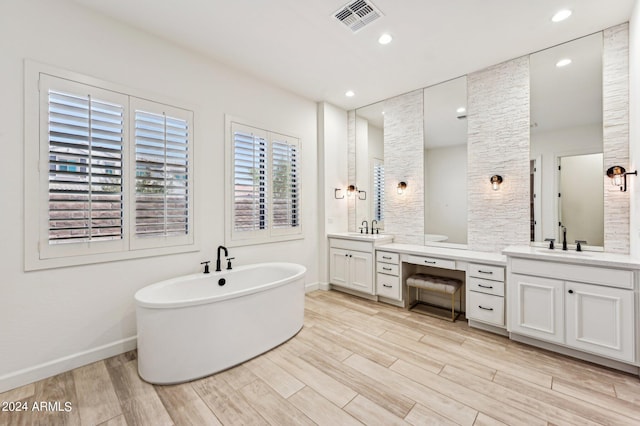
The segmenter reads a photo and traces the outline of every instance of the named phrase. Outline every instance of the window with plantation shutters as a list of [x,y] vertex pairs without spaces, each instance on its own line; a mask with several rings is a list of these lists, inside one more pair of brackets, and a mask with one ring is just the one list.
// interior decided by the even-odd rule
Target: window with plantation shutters
[[226,233],[226,244],[231,246],[302,238],[300,218],[300,144],[298,139],[239,123],[228,119],[227,123],[229,131],[227,167],[227,212],[230,219]]
[[26,61],[25,82],[25,189],[25,269],[30,270],[101,262],[162,254],[180,253],[194,250],[192,173],[193,145],[193,112],[188,110],[127,94],[123,88],[85,76]]
[[122,178],[123,162],[124,107],[88,94],[48,90],[48,240],[49,244],[105,241],[123,238],[123,185]]
[[170,116],[165,111],[160,113],[135,109],[135,235],[140,238],[188,235],[190,226],[189,219],[189,126],[187,120]]
[[381,223],[384,219],[384,188],[385,184],[384,179],[384,164],[382,160],[374,159],[373,162],[373,215],[373,219]]

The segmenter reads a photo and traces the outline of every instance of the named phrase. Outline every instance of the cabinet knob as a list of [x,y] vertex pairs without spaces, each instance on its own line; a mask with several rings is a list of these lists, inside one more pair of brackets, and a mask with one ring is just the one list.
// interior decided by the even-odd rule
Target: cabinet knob
[[573,294],[574,292],[574,291],[570,289],[569,291],[568,289],[568,293],[570,294]]

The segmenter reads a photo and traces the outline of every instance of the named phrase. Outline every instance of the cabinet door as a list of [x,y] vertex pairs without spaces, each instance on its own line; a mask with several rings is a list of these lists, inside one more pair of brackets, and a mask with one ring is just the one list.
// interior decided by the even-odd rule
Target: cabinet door
[[566,343],[573,347],[594,353],[626,361],[634,361],[634,291],[581,283],[565,282],[566,318]]
[[334,248],[330,248],[330,283],[333,284],[343,286],[348,286],[349,274],[349,261],[348,252],[345,250]]
[[349,260],[350,264],[349,269],[350,287],[356,290],[368,293],[369,294],[375,294],[373,282],[373,257],[371,253],[352,251],[349,254]]
[[525,335],[548,341],[559,343],[564,343],[564,323],[563,319],[564,303],[563,281],[517,274],[512,274],[508,296],[510,300],[509,331],[519,334]]

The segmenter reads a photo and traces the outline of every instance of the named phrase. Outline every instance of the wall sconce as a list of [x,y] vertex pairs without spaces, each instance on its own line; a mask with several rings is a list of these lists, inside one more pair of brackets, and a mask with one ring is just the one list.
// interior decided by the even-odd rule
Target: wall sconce
[[[349,185],[346,189],[347,196],[350,197],[354,194],[357,193],[358,199],[361,200],[366,200],[366,191],[360,190],[354,185]],[[342,189],[343,188],[334,188],[334,198],[337,199],[343,199],[345,198],[344,194],[341,193]]]
[[492,184],[492,188],[495,192],[496,191],[500,188],[500,186],[503,181],[503,180],[502,176],[498,175],[493,175],[490,179],[490,183]]
[[403,181],[402,181],[398,183],[397,189],[397,193],[401,195],[403,194],[407,187],[407,183]]
[[621,166],[612,166],[606,172],[608,177],[612,179],[612,184],[615,186],[619,186],[620,191],[627,192],[627,180],[626,175],[637,175],[637,171],[632,172],[628,172]]
[[350,197],[357,191],[357,188],[353,185],[349,185],[347,188],[347,196]]

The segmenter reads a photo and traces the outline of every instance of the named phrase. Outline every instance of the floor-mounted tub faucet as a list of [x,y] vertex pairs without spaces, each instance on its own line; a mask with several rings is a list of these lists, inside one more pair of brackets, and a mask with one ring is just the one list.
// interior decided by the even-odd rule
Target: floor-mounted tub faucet
[[221,270],[221,258],[220,253],[221,249],[224,250],[224,256],[227,257],[228,257],[228,252],[227,248],[223,246],[219,246],[217,250],[216,270],[216,272],[220,272]]

